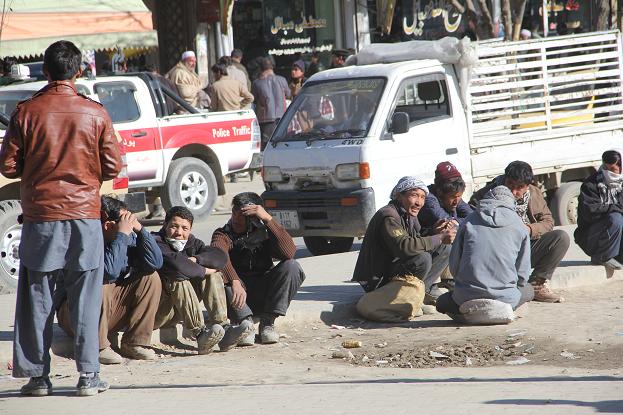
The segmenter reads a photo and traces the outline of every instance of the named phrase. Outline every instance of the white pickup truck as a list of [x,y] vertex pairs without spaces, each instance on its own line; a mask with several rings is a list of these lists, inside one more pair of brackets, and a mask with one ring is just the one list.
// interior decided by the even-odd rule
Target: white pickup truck
[[[149,73],[138,73],[123,76],[101,77],[94,79],[79,78],[76,82],[78,92],[102,103],[111,116],[116,131],[120,134],[126,149],[130,191],[143,191],[154,196],[161,196],[165,209],[177,205],[183,205],[189,208],[197,218],[206,215],[213,209],[218,195],[225,194],[224,175],[251,168],[259,168],[260,144],[260,132],[255,113],[251,110],[219,112],[200,112],[182,100],[177,94],[161,84],[158,77]],[[26,82],[0,88],[0,112],[10,115],[18,102],[31,96],[44,86],[47,82]]]
[[[391,188],[402,175],[417,175],[431,184],[436,164],[447,159],[459,168],[468,186],[465,198],[504,170],[509,161],[524,160],[533,166],[536,182],[547,193],[551,209],[559,224],[574,223],[580,184],[599,165],[602,152],[621,144],[623,139],[622,48],[619,32],[605,32],[516,42],[491,42],[469,45],[474,61],[467,68],[457,60],[445,63],[437,59],[405,59],[399,57],[409,44],[375,46],[380,63],[350,66],[322,72],[311,77],[279,123],[263,156],[263,178],[267,191],[262,194],[268,208],[293,236],[303,236],[308,249],[315,255],[349,250],[355,237],[363,236],[370,218],[376,210],[388,202]],[[423,49],[431,51],[439,46],[432,42]]]

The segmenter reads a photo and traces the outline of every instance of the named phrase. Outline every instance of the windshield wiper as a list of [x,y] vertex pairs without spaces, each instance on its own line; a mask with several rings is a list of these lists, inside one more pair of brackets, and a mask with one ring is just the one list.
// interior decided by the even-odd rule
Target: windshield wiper
[[302,139],[306,138],[315,137],[321,134],[327,134],[320,130],[313,129],[311,130],[297,133],[293,135],[289,135],[283,136],[278,139],[272,139],[271,142],[274,148],[278,142],[286,141],[296,139]]
[[331,136],[336,136],[340,134],[348,134],[352,137],[357,135],[355,134],[361,134],[365,133],[365,129],[344,129],[340,130],[336,130],[328,134]]

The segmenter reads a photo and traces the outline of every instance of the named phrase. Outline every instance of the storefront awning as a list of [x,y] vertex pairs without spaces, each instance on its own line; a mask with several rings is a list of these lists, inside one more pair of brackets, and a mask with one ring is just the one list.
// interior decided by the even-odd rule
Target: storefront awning
[[118,47],[139,49],[157,47],[157,32],[153,30],[152,15],[141,0],[66,0],[59,2],[48,0],[14,0],[10,11],[6,12],[5,21],[0,40],[0,56],[30,57],[43,54],[45,48],[55,41],[63,39],[73,41],[81,50],[103,50]]

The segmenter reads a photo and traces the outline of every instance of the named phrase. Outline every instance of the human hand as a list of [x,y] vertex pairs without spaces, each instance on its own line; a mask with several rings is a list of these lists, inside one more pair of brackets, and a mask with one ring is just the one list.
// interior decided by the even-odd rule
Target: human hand
[[137,217],[133,214],[129,215],[132,219],[132,224],[134,232],[138,233],[139,232],[140,232],[142,228],[142,224],[139,221]]
[[215,269],[207,268],[206,266],[205,271],[205,275],[207,276],[216,272],[218,271]]
[[129,236],[133,229],[133,223],[135,219],[131,213],[132,212],[125,212],[120,215],[120,219],[117,223],[117,232],[125,234]]
[[189,260],[195,263],[197,263],[197,258],[195,257],[188,257]]
[[247,295],[246,291],[239,280],[233,280],[231,285],[232,289],[233,298],[232,299],[232,306],[237,309],[241,309],[245,305],[246,301]]
[[448,227],[441,232],[441,237],[442,243],[447,244],[452,244],[456,236],[456,228],[454,227]]
[[265,210],[263,206],[259,205],[251,204],[253,205],[246,205],[241,208],[241,213],[245,216],[253,216],[265,222],[272,220],[272,216]]

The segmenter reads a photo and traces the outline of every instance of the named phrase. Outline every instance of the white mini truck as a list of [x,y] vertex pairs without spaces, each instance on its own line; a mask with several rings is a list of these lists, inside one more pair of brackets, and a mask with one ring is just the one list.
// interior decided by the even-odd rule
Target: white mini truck
[[[602,152],[621,145],[623,136],[622,56],[621,37],[618,32],[604,32],[515,42],[485,42],[470,45],[467,41],[414,42],[388,45],[372,45],[372,53],[360,52],[359,64],[322,72],[311,77],[280,121],[263,156],[264,199],[267,207],[292,236],[303,236],[308,249],[315,255],[349,251],[355,237],[363,237],[372,214],[389,201],[390,191],[400,177],[413,174],[432,184],[436,164],[446,160],[457,166],[467,184],[464,198],[504,171],[505,165],[514,160],[526,161],[532,166],[537,184],[547,193],[551,210],[559,224],[575,223],[580,183],[599,166]],[[440,43],[454,45],[454,53],[436,53]],[[438,59],[413,59],[413,54],[442,56]],[[409,54],[409,43],[419,52]]]

